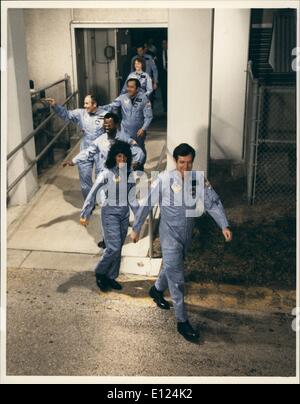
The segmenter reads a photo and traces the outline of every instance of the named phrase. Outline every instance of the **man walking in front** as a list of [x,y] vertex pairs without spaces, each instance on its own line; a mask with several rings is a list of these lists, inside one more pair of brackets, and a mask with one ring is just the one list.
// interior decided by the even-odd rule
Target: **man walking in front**
[[[137,213],[131,237],[133,242],[138,242],[142,226],[151,210],[159,202],[161,211],[160,236],[163,258],[163,269],[157,281],[150,291],[150,295],[160,309],[170,310],[170,305],[164,298],[165,289],[169,289],[171,295],[178,324],[178,332],[188,341],[196,343],[199,339],[199,335],[189,323],[188,316],[184,301],[184,262],[188,248],[191,243],[195,216],[201,215],[204,210],[212,217],[221,229],[226,241],[231,242],[232,234],[230,230],[223,206],[218,196],[201,173],[193,171],[193,165],[196,153],[192,147],[186,144],[182,144],[174,150],[174,158],[176,165],[176,170],[160,174],[152,186],[151,194],[145,204],[141,206]],[[191,203],[189,196],[193,196]]]

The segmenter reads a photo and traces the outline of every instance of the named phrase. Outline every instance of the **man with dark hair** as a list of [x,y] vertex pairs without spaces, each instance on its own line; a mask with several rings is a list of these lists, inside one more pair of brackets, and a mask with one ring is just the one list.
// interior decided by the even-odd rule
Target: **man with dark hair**
[[154,183],[148,200],[142,205],[137,213],[131,237],[134,243],[138,241],[142,226],[151,210],[159,202],[161,211],[160,232],[160,238],[163,256],[163,269],[155,285],[150,289],[150,295],[160,309],[170,310],[170,305],[164,298],[164,290],[169,289],[173,301],[175,313],[178,323],[178,331],[187,341],[195,342],[199,341],[199,334],[190,325],[184,301],[184,262],[188,248],[191,244],[194,222],[194,218],[202,215],[205,210],[215,221],[222,230],[226,242],[231,242],[232,234],[230,230],[223,206],[218,196],[211,186],[205,179],[202,172],[193,171],[193,165],[196,153],[192,147],[186,144],[182,144],[175,149],[173,154],[176,165],[176,170],[162,173]]
[[123,131],[128,133],[131,138],[136,141],[143,151],[146,157],[145,141],[146,133],[153,119],[153,115],[151,103],[145,93],[140,89],[141,85],[139,79],[132,78],[127,81],[127,93],[121,95],[112,103],[102,108],[109,112],[116,112],[121,107],[122,119],[121,127]]
[[104,128],[106,133],[102,135],[97,139],[86,149],[82,151],[70,161],[65,161],[62,166],[74,166],[89,161],[93,161],[96,155],[98,155],[99,167],[101,173],[105,168],[105,163],[111,146],[117,141],[121,141],[131,145],[131,149],[134,167],[144,163],[145,156],[141,148],[137,145],[136,141],[130,138],[129,134],[119,127],[120,120],[117,114],[113,113],[107,113],[104,117]]
[[[159,77],[158,76],[158,70],[155,62],[152,56],[146,53],[146,49],[144,45],[138,45],[137,48],[137,56],[145,60],[146,68],[146,73],[152,78],[153,82],[153,91],[157,90],[158,86]],[[134,60],[136,59],[136,55],[132,58],[131,65],[131,71],[134,72]]]
[[[67,110],[67,108],[56,103],[56,100],[50,98],[46,99],[53,108],[57,115],[66,122],[70,121],[77,125],[81,130],[83,136],[80,149],[82,151],[91,146],[93,142],[105,132],[103,125],[103,118],[106,112],[102,107],[98,107],[96,97],[92,95],[89,95],[85,97],[83,109]],[[100,171],[99,160],[96,154],[94,158],[78,165],[79,174],[82,194],[85,200],[93,185],[93,171],[95,165],[96,173],[96,177]]]

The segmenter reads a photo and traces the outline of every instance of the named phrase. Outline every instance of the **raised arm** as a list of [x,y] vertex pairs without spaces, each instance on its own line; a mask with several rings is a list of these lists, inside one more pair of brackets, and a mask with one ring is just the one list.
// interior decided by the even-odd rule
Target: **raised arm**
[[83,111],[82,109],[69,110],[65,107],[56,103],[55,100],[51,99],[46,99],[50,104],[53,108],[56,114],[62,119],[66,122],[72,122],[75,124],[79,124]]

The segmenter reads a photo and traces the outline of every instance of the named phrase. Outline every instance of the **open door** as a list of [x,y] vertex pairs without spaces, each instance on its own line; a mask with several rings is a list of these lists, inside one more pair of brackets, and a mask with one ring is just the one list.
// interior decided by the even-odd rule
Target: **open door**
[[117,66],[116,43],[116,30],[112,29],[76,29],[77,70],[78,74],[78,83],[79,99],[82,106],[84,98],[87,94],[93,94],[97,96],[102,105],[109,103],[118,96],[118,81],[116,75]]
[[118,92],[120,93],[125,83],[127,78],[131,71],[131,67],[132,49],[132,43],[130,31],[127,29],[117,29],[116,32],[117,54],[117,70],[118,88]]
[[86,84],[87,76],[86,66],[85,53],[85,49],[84,30],[82,29],[78,29],[75,31],[76,43],[76,55],[77,73],[78,84],[77,82],[78,89],[79,105],[83,105],[85,95],[86,95],[88,91],[87,88],[87,82]]

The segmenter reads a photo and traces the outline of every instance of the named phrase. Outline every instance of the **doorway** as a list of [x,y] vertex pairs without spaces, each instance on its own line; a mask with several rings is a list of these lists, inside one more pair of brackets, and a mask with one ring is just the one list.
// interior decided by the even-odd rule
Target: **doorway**
[[147,53],[153,57],[159,71],[159,87],[153,96],[153,109],[155,118],[152,126],[162,129],[166,129],[167,125],[167,107],[164,106],[162,92],[167,93],[167,75],[162,76],[160,73],[162,62],[162,41],[168,39],[168,28],[100,28],[86,27],[88,28],[75,27],[76,72],[77,80],[77,86],[79,94],[79,102],[82,106],[86,94],[91,93],[96,94],[100,104],[104,105],[109,103],[119,96],[123,87],[132,68],[131,63],[132,59],[137,53],[137,47],[146,45],[150,42],[151,46]]

